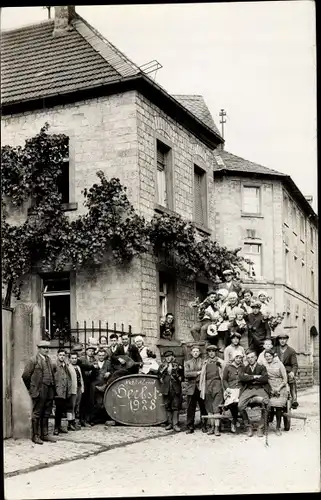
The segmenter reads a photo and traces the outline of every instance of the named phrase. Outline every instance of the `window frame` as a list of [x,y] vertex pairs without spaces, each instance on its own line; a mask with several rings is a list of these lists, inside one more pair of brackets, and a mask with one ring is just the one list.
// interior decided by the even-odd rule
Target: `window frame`
[[[160,304],[160,300],[162,292],[161,289],[161,274],[166,278],[163,282],[170,286],[168,288],[167,295],[171,296],[172,307],[168,308],[168,303],[167,306],[167,313],[170,312],[174,315],[174,323],[175,331],[177,331],[177,316],[176,312],[177,306],[177,295],[176,297],[177,290],[177,286],[176,275],[170,272],[171,271],[163,266],[158,266],[157,269],[157,320],[158,329],[157,338],[160,339],[160,319],[162,315]],[[173,340],[175,339],[176,333],[174,334]]]
[[[255,240],[253,241],[245,240],[243,243],[243,253],[245,257],[251,260],[251,256],[255,255],[259,255],[260,257],[260,268],[261,274],[259,275],[254,276],[254,280],[262,280],[264,279],[263,266],[263,245],[261,240],[259,241]],[[258,246],[260,250],[258,254],[248,253],[245,250],[245,245],[256,246]],[[253,278],[253,276],[250,276],[250,278]]]
[[[69,296],[69,328],[72,328],[74,311],[74,285],[74,277],[72,272],[58,272],[56,273],[41,273],[40,277],[42,281],[41,291],[41,295],[42,315],[44,323],[44,329],[46,328],[47,308],[47,298]],[[67,280],[68,278],[69,284],[69,290],[65,290],[63,289],[55,291],[47,291],[45,286],[45,282],[49,280],[63,281]],[[50,315],[49,318],[49,326],[48,331],[51,336],[50,328],[51,330],[51,326]],[[51,341],[58,341],[54,338],[51,338]],[[50,301],[49,303],[49,312],[50,310]]]
[[[195,225],[201,228],[207,228],[208,226],[208,174],[205,168],[194,162],[193,165],[193,221]],[[201,181],[203,185],[202,188],[205,200],[204,201],[204,218],[203,222],[196,221],[195,198],[195,175],[201,175],[202,181]]]
[[[154,149],[155,153],[155,195],[155,206],[158,210],[166,212],[167,210],[174,211],[174,169],[174,156],[173,145],[170,141],[160,134],[156,133],[155,136],[155,145]],[[157,161],[158,154],[159,144],[166,150],[165,153],[166,157],[165,164],[165,179],[167,198],[167,205],[165,206],[159,203],[158,194],[158,181],[157,177],[158,165],[158,159]]]
[[[241,215],[244,216],[248,216],[261,218],[263,217],[262,212],[262,185],[260,184],[256,184],[244,182],[241,186]],[[245,190],[246,188],[255,189],[259,190],[258,191],[258,206],[259,210],[256,214],[256,212],[247,212],[244,210]]]

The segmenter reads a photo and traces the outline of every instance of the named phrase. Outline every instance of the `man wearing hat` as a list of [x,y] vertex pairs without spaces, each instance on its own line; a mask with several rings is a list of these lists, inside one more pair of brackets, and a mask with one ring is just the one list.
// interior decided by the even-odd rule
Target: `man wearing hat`
[[229,293],[232,292],[236,292],[239,298],[242,295],[243,291],[243,287],[239,280],[234,279],[234,275],[235,275],[234,271],[230,269],[226,269],[222,273],[224,277],[225,281],[219,285],[220,290],[221,289],[227,289]]
[[279,332],[277,336],[277,344],[275,350],[280,360],[285,367],[287,374],[292,400],[292,408],[295,409],[299,406],[297,400],[297,396],[296,375],[298,370],[298,366],[297,357],[295,350],[291,347],[287,345],[289,336],[283,329],[279,328]]
[[199,404],[201,419],[202,431],[205,432],[207,427],[205,420],[201,418],[207,415],[204,401],[200,396],[199,384],[201,371],[204,362],[201,356],[200,346],[194,345],[191,350],[192,358],[184,362],[184,369],[185,379],[187,383],[186,385],[187,405],[187,421],[186,423],[187,429],[186,433],[194,433],[195,416],[197,404]]
[[252,305],[252,313],[249,314],[247,319],[248,331],[249,345],[249,349],[255,351],[257,356],[263,351],[264,347],[263,347],[265,339],[271,338],[271,331],[268,322],[264,320],[263,316],[261,312],[261,302],[255,301]]
[[50,342],[41,340],[38,344],[38,353],[28,361],[23,372],[22,377],[24,383],[32,399],[32,441],[36,444],[43,444],[44,441],[49,442],[56,442],[56,439],[48,435],[48,424],[49,418],[52,412],[53,403],[56,393],[53,366],[49,356],[49,352]]
[[183,367],[176,362],[173,351],[169,350],[164,353],[165,361],[159,366],[158,375],[161,385],[161,393],[164,395],[165,407],[167,414],[167,425],[164,429],[169,430],[173,428],[176,433],[180,431],[178,424],[178,413],[181,407],[182,393],[183,368]]

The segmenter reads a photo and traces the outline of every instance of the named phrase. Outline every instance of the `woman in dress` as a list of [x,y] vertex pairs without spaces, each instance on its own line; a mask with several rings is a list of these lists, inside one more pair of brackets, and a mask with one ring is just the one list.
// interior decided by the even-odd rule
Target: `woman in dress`
[[245,357],[245,352],[244,348],[240,345],[241,334],[234,332],[231,336],[231,344],[225,348],[224,353],[224,362],[227,363],[232,362],[235,358],[236,354],[240,354],[244,359]]
[[266,350],[264,354],[266,362],[265,364],[267,371],[268,375],[268,379],[271,390],[270,404],[271,408],[275,408],[276,418],[276,433],[279,437],[281,434],[281,421],[282,417],[283,409],[286,405],[288,395],[287,384],[287,375],[286,370],[283,364],[278,357],[274,357],[274,353],[273,350]]
[[241,353],[235,352],[233,361],[224,367],[223,374],[224,402],[224,407],[230,410],[232,417],[231,432],[236,434],[236,427],[238,415],[238,405],[240,388],[239,387],[239,374],[240,370],[243,366],[243,360],[244,358]]
[[144,341],[142,336],[137,335],[134,340],[135,344],[137,347],[142,360],[143,365],[140,368],[139,373],[148,374],[148,373],[153,374],[157,374],[159,366],[156,360],[156,355],[149,349],[144,345]]
[[209,345],[206,349],[208,357],[204,362],[201,370],[199,386],[200,392],[200,397],[205,400],[205,406],[208,413],[208,417],[209,427],[208,434],[213,434],[216,436],[220,436],[219,426],[220,426],[220,414],[220,406],[223,402],[222,371],[224,367],[224,363],[221,359],[217,357],[217,346],[213,345]]

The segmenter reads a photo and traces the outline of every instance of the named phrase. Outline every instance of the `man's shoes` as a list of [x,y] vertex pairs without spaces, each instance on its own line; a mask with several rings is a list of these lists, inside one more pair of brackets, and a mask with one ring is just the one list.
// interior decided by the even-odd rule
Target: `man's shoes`
[[214,428],[212,427],[211,426],[207,432],[208,435],[213,435],[214,433]]
[[252,437],[253,435],[253,430],[251,426],[248,426],[247,429],[246,433],[248,437]]
[[277,436],[281,436],[282,434],[280,429],[276,429],[276,434]]
[[56,439],[49,435],[43,435],[41,438],[43,442],[49,442],[56,443],[57,441]]
[[60,427],[57,429],[59,434],[67,434],[68,432],[68,430],[61,427]]
[[67,429],[71,431],[76,431],[76,430],[75,426],[74,426],[72,421],[69,421],[68,424]]
[[55,428],[53,434],[53,435],[58,436],[59,433],[58,428]]
[[180,432],[181,431],[180,427],[176,424],[173,426],[173,430],[176,432]]
[[189,427],[186,431],[186,434],[190,434],[194,433],[194,429],[190,428]]
[[217,436],[221,436],[221,434],[219,428],[220,427],[215,426],[214,435]]
[[171,430],[173,428],[171,423],[168,423],[165,428],[165,430]]
[[264,435],[263,429],[262,427],[258,427],[257,432],[257,436],[259,437],[263,437]]
[[299,405],[298,402],[294,401],[296,402],[292,402],[292,407],[293,409],[297,409]]
[[33,435],[32,442],[36,444],[43,445],[43,442],[38,435],[35,435],[34,437]]

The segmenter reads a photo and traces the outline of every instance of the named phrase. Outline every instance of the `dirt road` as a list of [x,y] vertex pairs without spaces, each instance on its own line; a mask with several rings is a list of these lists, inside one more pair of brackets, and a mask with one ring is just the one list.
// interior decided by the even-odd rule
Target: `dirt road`
[[[276,436],[273,423],[269,435],[269,447],[265,446],[264,439],[256,437],[248,438],[243,434],[235,435],[224,433],[219,437],[207,436],[198,431],[191,435],[187,435],[183,432],[149,439],[141,442],[102,452],[86,458],[7,478],[5,482],[5,499],[10,500],[69,498],[76,497],[80,498],[129,496],[227,494],[316,492],[320,491],[320,458],[319,405],[318,388],[312,392],[301,395],[299,412],[310,416],[304,429],[303,420],[292,420],[291,432],[283,432],[281,437]],[[112,433],[115,429],[111,428],[102,432]]]

